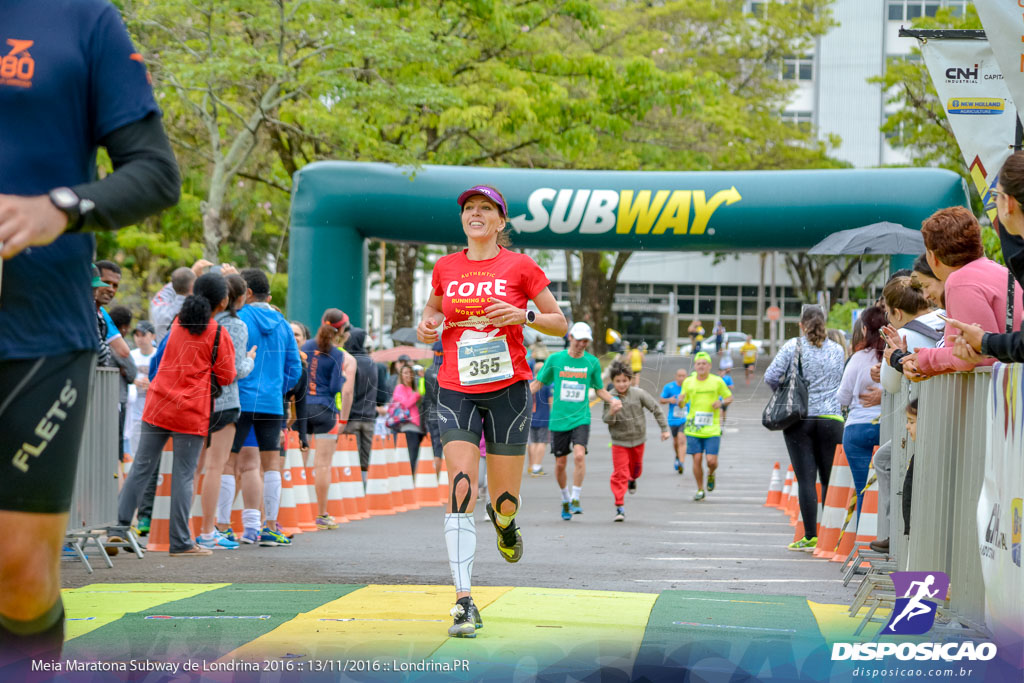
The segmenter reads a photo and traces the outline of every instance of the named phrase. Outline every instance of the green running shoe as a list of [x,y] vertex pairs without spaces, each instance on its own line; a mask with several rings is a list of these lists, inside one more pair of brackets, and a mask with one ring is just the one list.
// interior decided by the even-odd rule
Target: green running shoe
[[707,488],[708,492],[712,492],[715,488],[716,479],[714,473],[709,473],[707,481]]
[[503,559],[510,563],[515,563],[519,561],[523,554],[523,543],[521,533],[516,524],[514,518],[505,529],[500,527],[496,521],[495,512],[491,504],[487,502],[486,511],[488,516],[492,522],[497,534],[497,547]]
[[812,552],[815,550],[817,543],[817,537],[809,538],[805,537],[788,545],[788,549],[796,551]]
[[698,490],[694,495],[693,499],[695,500],[693,501],[700,501],[704,499],[706,494],[705,494],[704,490]]

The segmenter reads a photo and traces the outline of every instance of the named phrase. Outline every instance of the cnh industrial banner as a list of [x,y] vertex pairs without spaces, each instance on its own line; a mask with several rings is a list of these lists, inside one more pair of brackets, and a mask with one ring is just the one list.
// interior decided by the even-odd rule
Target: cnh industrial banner
[[[922,53],[937,93],[969,170],[975,188],[986,203],[989,199],[988,193],[995,184],[997,175],[1015,142],[1017,112],[991,47],[985,40],[939,39],[930,38],[921,41]],[[990,218],[995,219],[994,209]]]
[[993,370],[992,395],[989,404],[990,427],[986,454],[985,477],[977,508],[977,520],[981,563],[986,591],[986,622],[999,646],[1001,657],[1018,667],[1024,667],[1024,568],[1022,564],[1022,526],[1024,522],[1024,365],[996,363]]

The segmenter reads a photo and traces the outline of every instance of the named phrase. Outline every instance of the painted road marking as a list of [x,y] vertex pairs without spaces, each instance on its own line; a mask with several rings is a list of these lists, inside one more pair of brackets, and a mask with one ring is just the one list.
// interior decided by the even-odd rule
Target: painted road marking
[[[753,548],[751,547],[764,548],[781,548],[780,544],[756,544],[734,543],[700,542],[700,548],[702,549],[708,546],[738,547]],[[678,546],[683,542],[681,541],[658,541],[659,544]]]
[[674,621],[673,624],[676,625],[712,628],[720,628],[746,630],[791,633],[796,633],[796,629],[780,629],[761,627],[752,627],[721,624],[706,624],[691,622]]
[[689,530],[677,530],[667,529],[660,533],[669,533],[693,535],[698,534],[715,535],[720,536],[727,532],[730,536],[743,535],[755,535],[763,539],[765,532],[761,531],[762,532],[753,531],[755,532],[728,531],[729,532],[715,531]]
[[752,583],[756,584],[761,583],[842,583],[842,579],[634,579],[634,582],[647,583]]
[[[791,526],[790,522],[722,522],[723,526],[727,524],[734,526],[755,526],[780,525],[784,524],[787,526]],[[668,522],[671,524],[708,524],[709,522],[701,520],[692,521],[688,519],[680,519]]]
[[322,621],[349,622],[357,621],[368,622],[372,621],[377,622],[426,622],[441,623],[445,620],[419,619],[370,619],[349,617],[347,618],[321,618],[317,620]]
[[196,620],[222,619],[255,620],[267,620],[271,619],[271,615],[209,615],[187,616],[155,615],[150,615],[143,618],[146,620]]
[[753,604],[776,605],[784,605],[787,603],[777,602],[760,601],[746,600],[727,599],[713,598],[687,597],[679,597],[678,600],[685,601],[719,602]]
[[801,562],[812,561],[817,558],[810,557],[798,558],[769,558],[747,557],[647,557],[646,560],[665,561],[692,561],[696,562],[703,561],[744,561],[767,562]]

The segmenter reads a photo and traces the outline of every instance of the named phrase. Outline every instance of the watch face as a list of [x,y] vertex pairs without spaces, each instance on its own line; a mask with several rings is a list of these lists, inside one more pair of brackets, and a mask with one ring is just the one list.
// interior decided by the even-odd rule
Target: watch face
[[76,207],[78,203],[78,197],[73,191],[68,188],[56,188],[52,193],[52,197],[55,203],[62,208],[69,208]]

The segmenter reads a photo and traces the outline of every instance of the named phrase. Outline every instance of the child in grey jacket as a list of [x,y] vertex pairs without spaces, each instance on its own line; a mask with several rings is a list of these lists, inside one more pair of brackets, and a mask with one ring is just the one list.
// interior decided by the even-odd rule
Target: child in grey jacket
[[665,415],[656,399],[643,389],[631,385],[633,374],[628,365],[616,361],[610,368],[610,376],[613,386],[613,395],[621,400],[623,408],[612,416],[606,403],[602,419],[608,424],[612,442],[613,472],[610,479],[611,490],[615,499],[616,513],[613,521],[624,522],[624,495],[627,489],[631,494],[636,492],[636,481],[642,473],[643,457],[646,438],[646,419],[644,408],[652,413],[660,426],[662,441],[668,440],[671,435]]

